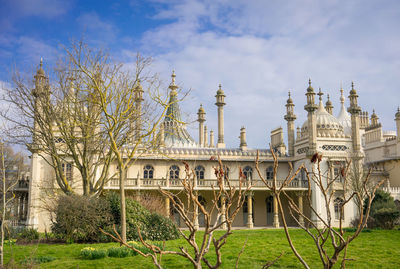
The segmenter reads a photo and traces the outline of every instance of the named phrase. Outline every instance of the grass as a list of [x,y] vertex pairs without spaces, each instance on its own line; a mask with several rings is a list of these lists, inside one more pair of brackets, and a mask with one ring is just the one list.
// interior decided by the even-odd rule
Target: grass
[[[40,244],[23,246],[15,245],[5,247],[5,262],[8,262],[12,257],[17,263],[28,258],[45,257],[55,257],[55,260],[39,264],[41,268],[149,268],[154,268],[149,258],[145,258],[138,255],[121,258],[108,257],[96,260],[85,260],[80,255],[80,250],[85,247],[92,247],[98,249],[107,249],[120,246],[115,243],[105,243],[101,244],[74,244],[54,245]],[[235,230],[228,240],[227,244],[223,249],[223,263],[222,268],[234,268],[237,255],[241,249],[244,242],[248,237],[247,245],[240,259],[239,268],[261,268],[266,261],[275,259],[282,251],[286,252],[272,268],[303,268],[289,249],[283,230],[269,230]],[[398,268],[400,264],[400,230],[373,230],[369,232],[363,232],[350,246],[348,250],[348,258],[353,260],[347,262],[347,268]],[[322,268],[319,259],[312,241],[300,230],[290,230],[297,248],[312,268]],[[163,268],[180,268],[191,267],[190,263],[177,256],[163,256],[162,261]],[[184,240],[180,239],[166,242],[166,249],[176,249],[180,246],[186,246]]]

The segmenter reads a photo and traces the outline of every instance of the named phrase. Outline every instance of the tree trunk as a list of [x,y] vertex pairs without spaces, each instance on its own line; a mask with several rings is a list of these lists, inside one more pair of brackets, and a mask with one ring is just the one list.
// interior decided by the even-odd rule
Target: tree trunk
[[126,167],[122,167],[122,165],[120,165],[119,181],[120,185],[120,199],[121,213],[120,217],[122,218],[120,219],[121,225],[121,233],[122,239],[125,243],[127,241],[126,232],[126,208],[125,189],[125,182],[127,174]]
[[3,267],[4,261],[4,228],[6,204],[6,183],[5,170],[4,151],[4,145],[1,141],[0,143],[1,147],[1,155],[2,181],[2,189],[3,187],[2,194],[2,207],[1,226],[1,240],[0,253],[0,257],[1,267]]

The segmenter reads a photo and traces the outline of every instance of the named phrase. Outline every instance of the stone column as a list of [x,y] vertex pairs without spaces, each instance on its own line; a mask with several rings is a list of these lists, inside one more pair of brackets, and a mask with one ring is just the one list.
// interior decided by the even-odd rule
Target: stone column
[[204,145],[204,131],[205,113],[204,109],[201,104],[200,107],[197,114],[198,114],[198,118],[197,120],[199,123],[199,142],[200,147],[203,147]]
[[274,216],[273,223],[273,227],[278,228],[279,228],[280,224],[279,223],[278,204],[277,198],[276,195],[273,195],[273,210]]
[[247,196],[247,200],[248,214],[247,227],[251,229],[254,227],[253,218],[253,208],[252,201],[253,193],[249,193]]

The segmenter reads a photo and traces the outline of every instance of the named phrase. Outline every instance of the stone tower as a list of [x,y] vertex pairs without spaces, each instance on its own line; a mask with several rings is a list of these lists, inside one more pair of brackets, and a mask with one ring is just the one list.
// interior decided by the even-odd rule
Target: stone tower
[[307,156],[312,156],[316,151],[316,139],[317,135],[316,122],[316,117],[315,112],[319,106],[315,104],[315,94],[314,90],[311,85],[311,79],[309,79],[309,86],[307,89],[307,94],[306,92],[307,99],[307,103],[304,107],[304,108],[308,113],[308,124],[307,129],[308,127],[309,144],[309,148],[307,154]]
[[289,91],[288,96],[286,107],[286,114],[283,118],[287,121],[288,141],[288,152],[289,156],[294,156],[295,131],[294,122],[296,120],[296,116],[294,113],[294,104]]
[[200,147],[204,147],[206,146],[204,140],[205,142],[205,132],[204,123],[206,119],[205,118],[205,114],[206,114],[201,104],[197,114],[198,115],[198,119],[197,120],[199,123],[199,139],[198,144],[199,142]]
[[215,97],[216,97],[216,102],[215,104],[218,108],[218,139],[217,148],[225,148],[224,137],[224,114],[223,107],[225,104],[224,99],[225,95],[221,87],[221,84],[219,84],[219,88]]
[[395,113],[395,118],[397,130],[397,141],[400,142],[400,107],[399,107],[396,114]]
[[352,137],[353,151],[355,159],[356,160],[357,160],[362,157],[361,154],[361,147],[360,132],[360,128],[359,115],[361,111],[361,109],[358,105],[358,99],[357,101],[358,96],[356,91],[354,88],[354,84],[352,81],[351,89],[349,97],[350,102],[350,106],[347,111],[351,114],[351,121]]

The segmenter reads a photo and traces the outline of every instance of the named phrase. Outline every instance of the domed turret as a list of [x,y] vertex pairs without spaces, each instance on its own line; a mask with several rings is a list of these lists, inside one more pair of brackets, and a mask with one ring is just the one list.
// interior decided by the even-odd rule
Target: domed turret
[[329,93],[327,96],[328,99],[325,105],[325,109],[326,109],[328,113],[332,115],[333,111],[331,110],[333,110],[333,106],[331,101],[330,100]]
[[344,134],[350,136],[352,132],[351,127],[351,118],[346,109],[344,104],[345,102],[345,98],[343,92],[343,88],[340,89],[341,95],[340,97],[341,109],[337,118],[339,122],[342,126],[343,128]]
[[[322,137],[344,137],[343,126],[339,122],[334,116],[327,112],[323,105],[322,98],[323,93],[321,91],[318,93],[320,102],[319,101],[319,106],[316,112],[316,120],[317,136]],[[308,131],[308,120],[303,123],[302,129],[302,133],[307,135]]]

